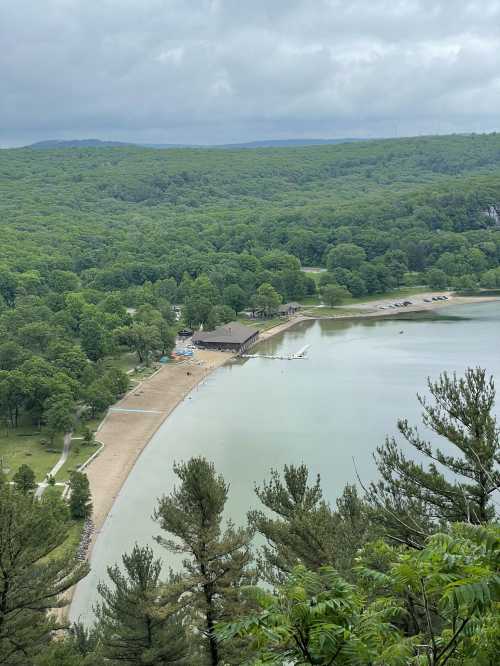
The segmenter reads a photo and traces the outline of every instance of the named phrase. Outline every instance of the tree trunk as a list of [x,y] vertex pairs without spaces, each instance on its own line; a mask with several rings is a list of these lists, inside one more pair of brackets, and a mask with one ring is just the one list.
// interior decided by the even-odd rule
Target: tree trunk
[[[219,662],[218,643],[214,631],[215,625],[213,609],[213,603],[212,584],[208,582],[202,585],[207,607],[206,610],[206,628],[209,645],[210,660],[211,666],[218,666]],[[204,563],[200,563],[200,570],[204,579],[207,580],[207,571]]]
[[206,624],[209,646],[210,658],[211,666],[217,666],[219,663],[218,644],[214,632],[215,624],[213,616],[211,594],[205,591],[205,596],[207,601]]

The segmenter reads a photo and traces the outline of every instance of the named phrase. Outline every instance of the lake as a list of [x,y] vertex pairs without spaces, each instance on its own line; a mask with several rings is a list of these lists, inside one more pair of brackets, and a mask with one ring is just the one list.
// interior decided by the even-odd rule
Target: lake
[[227,512],[236,522],[243,522],[248,508],[259,506],[253,487],[268,478],[270,468],[282,468],[285,463],[308,463],[312,478],[320,472],[324,494],[333,503],[346,484],[355,482],[355,464],[363,481],[368,482],[377,476],[372,453],[387,435],[395,434],[397,418],[404,417],[417,424],[420,412],[415,393],[426,394],[426,377],[436,378],[444,370],[462,373],[467,366],[483,366],[494,376],[500,393],[500,302],[444,307],[435,318],[416,318],[406,321],[385,319],[340,321],[328,320],[305,322],[257,346],[256,353],[288,354],[310,344],[307,358],[298,360],[240,359],[219,369],[191,393],[160,428],[141,456],[122,489],[95,545],[92,560],[92,572],[78,586],[71,610],[71,618],[89,620],[96,597],[97,581],[105,577],[106,567],[115,562],[136,543],[152,545],[163,557],[166,569],[177,562],[151,539],[161,531],[151,518],[158,497],[169,493],[175,481],[171,463],[202,454],[213,462],[231,486]]

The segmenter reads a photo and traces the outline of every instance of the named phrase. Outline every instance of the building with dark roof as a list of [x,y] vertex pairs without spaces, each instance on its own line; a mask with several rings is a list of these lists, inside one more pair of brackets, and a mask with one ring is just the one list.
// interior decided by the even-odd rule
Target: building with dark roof
[[279,306],[278,313],[281,316],[290,316],[296,313],[301,307],[299,303],[295,302],[290,302]]
[[255,329],[243,325],[238,322],[230,322],[211,331],[198,331],[193,334],[192,340],[195,345],[203,348],[237,352],[240,353],[245,351],[252,344],[257,340],[259,331]]

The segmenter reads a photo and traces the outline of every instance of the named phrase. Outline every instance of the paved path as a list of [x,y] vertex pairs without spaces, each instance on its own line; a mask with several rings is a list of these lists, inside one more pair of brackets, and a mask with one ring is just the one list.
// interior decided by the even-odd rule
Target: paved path
[[63,448],[61,455],[57,462],[54,466],[48,473],[43,482],[39,484],[37,489],[35,493],[35,497],[40,498],[43,494],[45,490],[48,485],[47,479],[51,476],[55,477],[59,471],[66,462],[68,458],[70,450],[72,437],[73,432],[69,432],[64,435],[64,439]]

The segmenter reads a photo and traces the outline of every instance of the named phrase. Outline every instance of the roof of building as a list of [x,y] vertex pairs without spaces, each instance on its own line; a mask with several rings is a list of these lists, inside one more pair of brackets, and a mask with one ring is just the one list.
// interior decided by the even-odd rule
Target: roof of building
[[295,302],[290,302],[279,306],[279,311],[282,312],[287,312],[287,311],[295,309],[295,310],[300,308],[301,307],[299,303]]
[[243,344],[258,333],[256,329],[245,326],[237,322],[230,322],[211,331],[198,331],[193,334],[193,342],[210,342],[218,344],[230,343],[237,344]]

